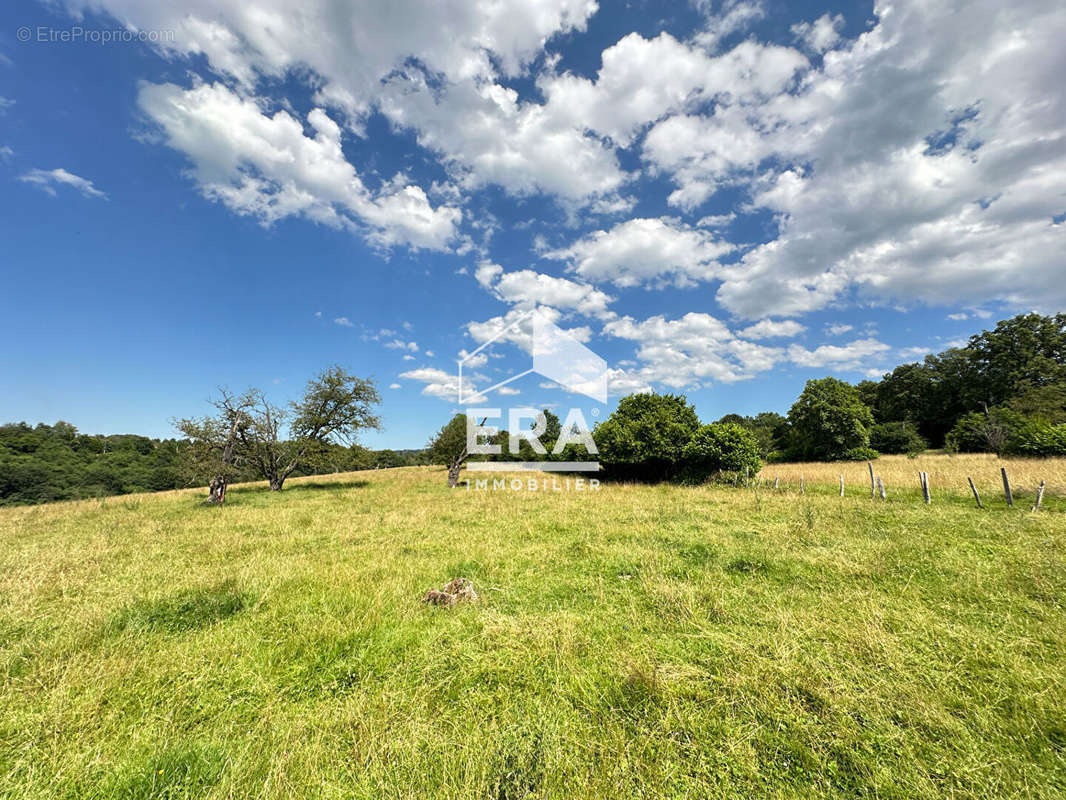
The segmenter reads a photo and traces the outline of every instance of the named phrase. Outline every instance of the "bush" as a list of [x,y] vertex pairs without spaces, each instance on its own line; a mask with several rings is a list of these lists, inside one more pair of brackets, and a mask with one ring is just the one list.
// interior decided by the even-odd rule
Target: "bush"
[[838,460],[849,461],[870,461],[878,458],[880,454],[877,450],[869,447],[857,447],[849,450],[842,454]]
[[1044,423],[1031,423],[1021,427],[1009,444],[1009,450],[1013,454],[1036,457],[1066,456],[1066,424],[1052,425]]
[[946,437],[946,448],[954,452],[988,452],[1001,454],[1007,451],[1011,442],[1018,439],[1023,429],[1031,423],[1022,415],[1008,408],[992,408],[987,413],[971,412],[962,416]]
[[694,410],[683,395],[635,394],[621,399],[615,412],[605,421],[596,426],[593,436],[602,462],[611,476],[639,480],[661,480],[677,477],[681,468],[683,451],[701,425]]
[[870,446],[881,454],[915,454],[927,449],[928,443],[918,432],[913,423],[906,421],[881,423],[873,426],[870,430]]
[[757,472],[761,469],[759,440],[754,433],[735,423],[715,423],[700,427],[685,447],[682,456],[685,477],[689,480],[702,482],[718,472]]

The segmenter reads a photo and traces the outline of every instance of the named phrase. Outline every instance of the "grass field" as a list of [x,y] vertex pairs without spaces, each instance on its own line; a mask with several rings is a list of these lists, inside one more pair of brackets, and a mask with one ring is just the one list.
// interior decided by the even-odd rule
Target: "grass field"
[[[830,464],[819,487],[814,466],[768,466],[767,476],[803,471],[808,493],[724,487],[604,486],[598,493],[448,491],[442,469],[392,470],[292,481],[281,494],[235,486],[224,509],[197,506],[199,493],[183,492],[0,510],[0,797],[134,798],[367,798],[946,797],[1066,797],[1066,517],[1061,462],[1039,462],[1050,488],[1045,511],[1007,510],[999,496],[978,512],[963,481],[952,494],[938,478],[960,468],[943,457],[926,466],[904,459],[877,462],[889,485],[888,502],[870,501],[860,464],[843,500],[835,494],[840,467]],[[459,574],[474,579],[482,602],[443,609],[421,604],[421,594]],[[917,469],[930,471],[935,503],[918,503]]]

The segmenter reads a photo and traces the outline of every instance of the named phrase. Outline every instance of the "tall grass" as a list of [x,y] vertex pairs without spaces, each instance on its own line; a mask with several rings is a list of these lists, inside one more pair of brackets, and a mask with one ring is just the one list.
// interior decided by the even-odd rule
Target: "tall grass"
[[[992,497],[1002,497],[1001,468],[1006,468],[1012,488],[1021,497],[1032,497],[1041,481],[1046,482],[1046,497],[1066,497],[1066,459],[1003,459],[991,454],[925,454],[915,457],[897,456],[882,456],[872,462],[875,474],[881,476],[889,490],[920,493],[919,471],[928,472],[933,492],[970,496],[968,478],[972,478],[979,491]],[[798,486],[802,477],[806,483],[838,487],[840,474],[845,476],[846,493],[869,494],[870,482],[867,462],[797,463],[767,464],[762,471],[763,480],[772,483],[776,477],[789,486]]]
[[[280,495],[252,487],[233,487],[224,508],[200,507],[197,493],[183,492],[0,510],[0,796],[14,798],[322,798],[915,797],[1062,797],[1066,791],[1066,529],[1061,503],[1039,513],[942,501],[929,506],[893,492],[887,460],[875,464],[889,478],[889,501],[835,497],[837,465],[802,496],[794,489],[607,485],[596,493],[448,491],[441,469],[393,470],[296,481]],[[448,608],[424,606],[421,594],[457,575],[473,578],[482,601]]]

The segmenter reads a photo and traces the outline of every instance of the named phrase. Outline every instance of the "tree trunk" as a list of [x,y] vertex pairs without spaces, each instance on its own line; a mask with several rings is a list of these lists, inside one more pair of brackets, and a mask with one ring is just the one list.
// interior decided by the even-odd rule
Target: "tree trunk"
[[448,470],[448,484],[449,488],[454,488],[458,485],[460,473],[462,467],[462,463],[460,460],[449,465]]
[[271,491],[281,491],[285,479],[280,477],[270,478],[269,485]]
[[210,493],[207,502],[222,505],[224,501],[227,483],[225,476],[216,476],[209,482],[209,489]]

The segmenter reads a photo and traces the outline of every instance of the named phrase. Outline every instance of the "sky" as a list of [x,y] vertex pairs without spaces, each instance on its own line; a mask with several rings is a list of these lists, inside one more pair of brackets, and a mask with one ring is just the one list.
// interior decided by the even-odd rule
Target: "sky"
[[[535,374],[511,384],[499,403],[583,408],[595,419],[631,391],[684,392],[706,422],[728,413],[786,412],[808,379],[832,375],[855,382],[951,347],[1014,313],[1066,311],[1066,7],[1058,0],[900,0],[870,4],[748,0],[614,3],[591,0],[399,0],[343,3],[332,0],[14,0],[0,13],[0,420],[70,421],[84,432],[174,436],[171,419],[206,413],[217,387],[261,387],[277,403],[297,398],[309,376],[334,363],[377,381],[385,429],[362,438],[371,447],[418,447],[456,411],[456,362],[535,308],[606,360],[611,381],[607,405],[573,397]],[[467,365],[472,380],[493,383],[523,367],[523,341],[506,334]]]

